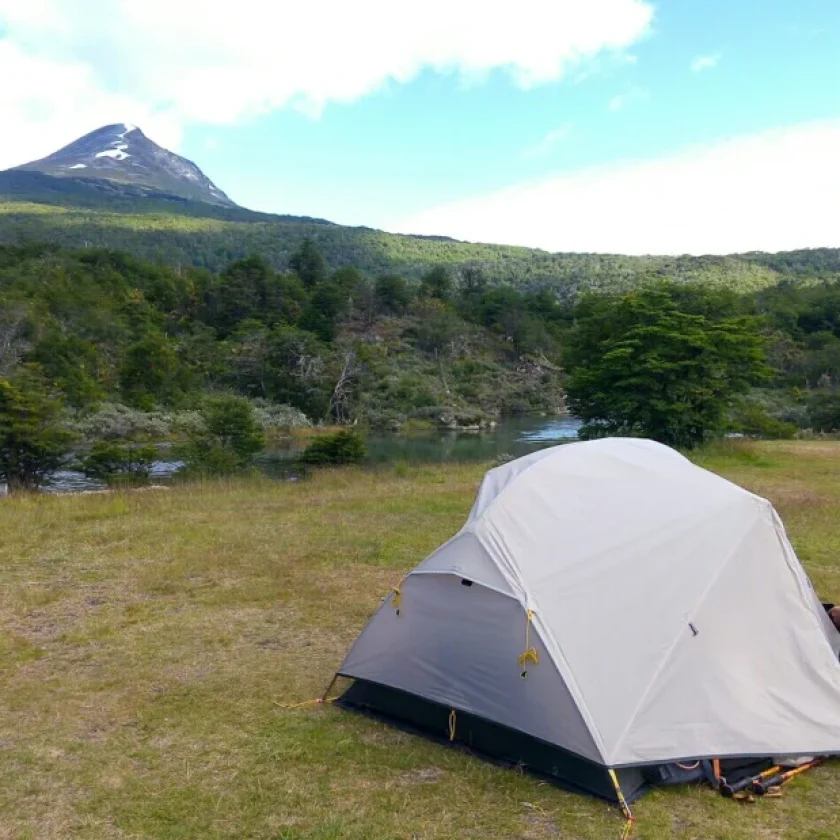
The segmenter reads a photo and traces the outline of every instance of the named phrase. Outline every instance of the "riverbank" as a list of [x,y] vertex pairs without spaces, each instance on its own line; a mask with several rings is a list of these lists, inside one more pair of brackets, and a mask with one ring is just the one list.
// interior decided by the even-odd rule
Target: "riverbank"
[[[417,424],[397,433],[364,431],[368,456],[365,464],[378,468],[392,464],[409,464],[465,462],[485,462],[500,458],[518,457],[540,448],[575,439],[581,422],[567,416],[544,416],[522,415],[501,419],[492,426],[482,429],[447,429],[428,424]],[[255,468],[267,477],[284,480],[293,474],[296,460],[314,438],[335,432],[344,427],[326,426],[309,426],[267,433],[266,448],[256,459]],[[44,489],[51,493],[76,493],[105,489],[105,483],[70,469],[65,469],[51,475]],[[159,457],[152,466],[150,480],[154,483],[167,483],[175,478],[183,463],[176,458],[170,442],[159,444]],[[4,486],[0,483],[0,496],[4,496]]]
[[[423,556],[461,526],[487,464],[451,464],[329,471],[295,485],[258,479],[175,485],[169,493],[23,497],[0,504],[0,673],[0,838],[109,840],[128,836],[172,840],[197,837],[315,840],[421,837],[531,838],[572,837],[597,840],[618,835],[623,824],[616,809],[332,708],[283,709],[280,705],[317,697],[380,598]],[[768,442],[723,445],[697,454],[698,462],[774,500],[820,595],[840,601],[840,442]],[[835,837],[840,765],[833,762],[790,784],[782,798],[742,808],[701,788],[657,792],[637,803],[639,838],[700,838]]]

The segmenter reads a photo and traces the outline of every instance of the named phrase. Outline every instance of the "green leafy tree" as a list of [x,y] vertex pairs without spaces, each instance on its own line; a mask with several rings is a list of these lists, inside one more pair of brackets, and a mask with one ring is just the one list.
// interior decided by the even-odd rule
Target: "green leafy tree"
[[309,307],[298,322],[300,327],[318,336],[322,341],[330,342],[335,338],[337,323],[348,315],[350,307],[350,299],[347,292],[335,282],[327,281],[317,285],[312,292]]
[[12,378],[0,379],[0,481],[6,484],[10,493],[39,489],[51,472],[59,468],[70,448],[72,435],[60,427],[58,419],[61,407],[60,401],[50,392],[46,384],[34,370],[25,369]]
[[193,434],[192,439],[180,451],[190,471],[217,474],[232,472],[248,466],[265,445],[264,433],[258,422],[252,404],[246,398],[230,395],[209,399],[201,411],[205,428]]
[[725,430],[728,411],[736,395],[746,392],[750,384],[765,376],[764,341],[756,318],[737,312],[735,300],[726,294],[699,290],[686,294],[672,284],[659,284],[619,297],[589,296],[577,308],[575,326],[569,333],[565,356],[567,401],[571,411],[583,420],[583,437],[614,435],[647,436],[672,446],[692,447]]
[[452,275],[446,266],[437,266],[422,276],[420,290],[422,295],[439,299],[445,301],[449,300],[452,295],[454,287],[454,283]]
[[223,447],[232,450],[245,464],[265,446],[264,434],[258,423],[251,404],[245,399],[237,396],[224,396],[209,400],[203,413],[208,433]]
[[455,315],[438,304],[434,307],[423,307],[423,313],[419,325],[414,329],[417,345],[420,349],[437,357],[449,356],[453,343],[464,330],[464,323]]
[[86,406],[104,397],[104,390],[98,379],[98,372],[104,365],[94,342],[85,340],[64,330],[54,322],[47,326],[41,338],[30,354],[31,360],[38,364],[45,377],[60,389],[68,403],[75,406]]
[[178,358],[174,348],[163,334],[150,333],[127,348],[124,360],[119,371],[120,386],[124,398],[128,404],[147,411],[159,403],[171,403],[180,391],[179,387],[181,370]]
[[377,278],[374,291],[376,308],[379,313],[400,315],[406,311],[411,301],[411,292],[404,278],[394,274],[386,274]]
[[303,241],[299,247],[291,256],[289,260],[289,267],[302,281],[307,288],[312,288],[327,278],[327,267],[324,257],[312,239],[307,237]]

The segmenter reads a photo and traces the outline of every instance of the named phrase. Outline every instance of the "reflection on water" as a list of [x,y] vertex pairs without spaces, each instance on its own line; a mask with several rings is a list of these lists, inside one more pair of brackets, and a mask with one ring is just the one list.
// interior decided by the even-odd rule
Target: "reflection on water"
[[[534,417],[517,417],[503,420],[492,429],[475,432],[435,430],[407,435],[391,434],[369,435],[366,439],[369,463],[383,463],[401,461],[412,463],[425,463],[489,461],[502,455],[518,457],[549,446],[577,439],[580,422],[571,418],[553,419]],[[289,446],[269,449],[259,460],[259,467],[268,475],[279,478],[288,477],[295,458],[300,452],[300,446]],[[62,471],[53,475],[46,489],[50,492],[74,492],[103,488],[103,484],[71,471]],[[180,461],[162,460],[154,464],[151,478],[154,483],[164,483],[183,466]]]
[[[89,478],[82,473],[70,470],[62,470],[52,474],[43,488],[48,492],[54,493],[77,492],[106,488],[106,483]],[[165,483],[185,465],[180,461],[157,461],[152,466],[150,473],[150,482],[154,484]]]
[[397,435],[372,437],[368,439],[368,450],[371,461],[403,460],[411,462],[479,461],[490,460],[503,454],[518,457],[541,448],[576,439],[580,423],[573,419],[520,418],[509,418],[499,423],[495,428],[479,432],[434,431],[420,435],[402,436]]

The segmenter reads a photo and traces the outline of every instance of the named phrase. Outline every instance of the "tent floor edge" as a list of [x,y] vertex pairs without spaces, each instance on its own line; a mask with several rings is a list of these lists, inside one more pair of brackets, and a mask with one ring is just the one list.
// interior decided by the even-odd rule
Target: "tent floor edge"
[[[458,709],[455,737],[450,739],[450,715],[453,708],[404,691],[365,680],[356,679],[334,703],[339,707],[365,715],[448,746],[466,749],[472,754],[500,765],[517,768],[569,791],[591,795],[620,807],[621,803],[607,767],[537,738]],[[640,769],[631,767],[615,770],[626,804],[632,803],[650,789]]]

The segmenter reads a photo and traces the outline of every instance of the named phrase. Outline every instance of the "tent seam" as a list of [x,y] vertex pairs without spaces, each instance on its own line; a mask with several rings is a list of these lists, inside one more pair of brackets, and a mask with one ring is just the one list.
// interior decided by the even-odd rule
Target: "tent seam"
[[[579,686],[560,645],[542,618],[541,609],[537,608],[534,612],[534,628],[546,649],[557,672],[572,697],[592,739],[593,743],[606,767],[606,752],[605,743],[599,727],[590,713]],[[514,596],[524,611],[531,609],[528,604],[533,603],[536,607],[536,602],[521,580],[510,580],[510,575],[502,565],[498,563],[494,555],[485,543],[480,533],[476,529],[475,536],[491,561],[510,584],[513,591],[520,590],[528,603],[524,603],[519,594]],[[555,650],[562,659],[562,668],[556,657]]]
[[[635,722],[641,709],[666,666],[670,661],[673,654],[682,637],[682,633],[678,633],[652,676],[647,688],[638,701],[627,723],[616,742],[612,752],[612,758],[618,754]],[[714,588],[747,537],[756,525],[761,522],[761,517],[754,519],[741,536],[737,544],[732,549],[726,559],[689,612],[693,615],[698,611]]]

